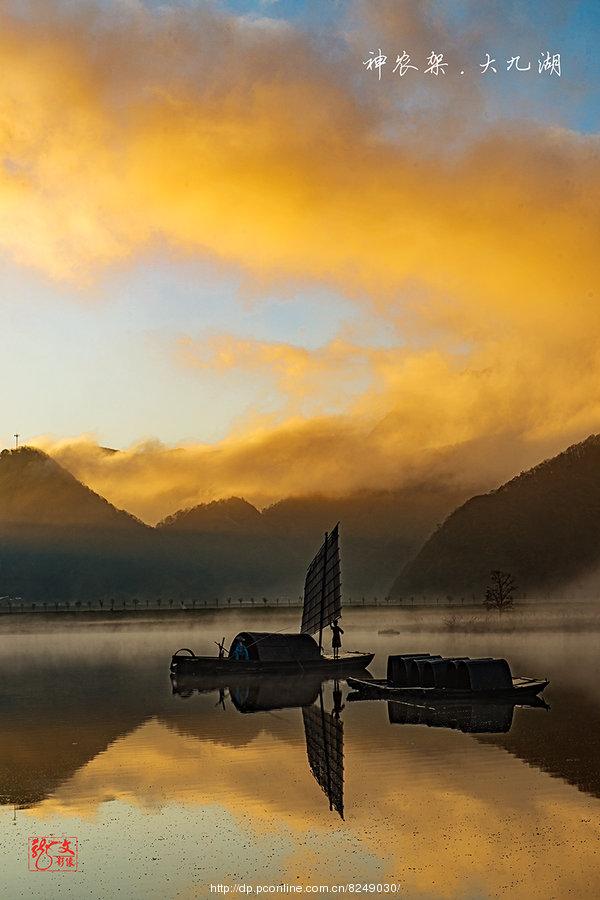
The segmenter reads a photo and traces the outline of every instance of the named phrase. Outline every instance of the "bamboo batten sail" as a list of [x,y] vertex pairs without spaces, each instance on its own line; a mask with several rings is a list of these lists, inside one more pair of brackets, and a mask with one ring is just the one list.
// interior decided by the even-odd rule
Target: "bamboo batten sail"
[[305,582],[303,614],[301,628],[302,633],[313,634],[320,631],[341,616],[342,607],[338,524],[330,533],[326,534],[324,542],[309,566]]

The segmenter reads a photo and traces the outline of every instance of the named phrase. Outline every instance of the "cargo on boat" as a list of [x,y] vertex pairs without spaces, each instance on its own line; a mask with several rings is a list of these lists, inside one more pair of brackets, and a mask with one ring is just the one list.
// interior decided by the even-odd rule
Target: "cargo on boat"
[[[241,632],[235,636],[228,650],[220,642],[218,656],[198,656],[189,648],[179,649],[171,659],[171,674],[187,673],[242,676],[261,673],[270,674],[296,672],[324,673],[339,676],[351,672],[359,672],[366,669],[375,654],[355,651],[343,651],[333,643],[333,651],[330,655],[323,650],[325,628],[336,625],[342,614],[341,576],[339,546],[339,524],[330,533],[326,533],[324,542],[308,568],[305,584],[302,620],[299,633]],[[312,636],[318,633],[318,641]]]
[[447,658],[421,653],[417,654],[405,654],[388,657],[387,679],[369,679],[350,677],[346,680],[352,688],[372,698],[396,699],[423,698],[442,700],[449,700],[467,697],[488,698],[513,698],[539,695],[548,684],[548,680],[525,677],[513,677],[508,663],[505,659],[483,658]]

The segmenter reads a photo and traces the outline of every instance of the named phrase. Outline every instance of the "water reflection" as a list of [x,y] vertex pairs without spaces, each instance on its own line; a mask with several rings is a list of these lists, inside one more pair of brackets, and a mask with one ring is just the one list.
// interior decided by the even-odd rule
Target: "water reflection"
[[[153,718],[191,737],[231,741],[242,747],[264,730],[277,733],[276,719],[237,726],[229,719],[225,728],[217,715],[228,701],[241,714],[309,707],[323,699],[322,680],[317,677],[248,678],[230,686],[227,680],[189,676],[171,680],[172,700],[167,696],[164,658],[145,657],[136,666],[118,657],[109,661],[55,657],[24,661],[4,669],[0,705],[4,730],[0,753],[0,802],[26,808],[39,802],[117,740]],[[523,760],[600,798],[600,767],[597,762],[597,748],[600,737],[600,698],[572,685],[562,687],[560,677],[553,679],[551,713],[517,719],[514,704],[468,703],[430,706],[396,702],[385,704],[390,725],[422,725],[471,733],[480,741],[492,743]],[[328,714],[338,719],[344,696],[352,702],[360,697],[334,682]],[[211,696],[213,703],[186,710],[177,704],[196,695]],[[352,725],[359,738],[366,722],[360,716]],[[542,700],[530,705],[549,709]],[[39,748],[51,745],[52,751],[40,753]]]
[[[433,706],[422,706],[411,703],[388,702],[388,716],[391,724],[425,725],[431,727],[452,729],[467,733],[477,734],[490,733],[508,733],[512,727],[514,712],[518,704],[506,702],[478,702],[448,704],[437,704]],[[530,708],[539,707],[547,710],[550,708],[541,700],[539,703],[519,704]]]
[[[533,697],[527,701],[522,700],[518,702],[505,699],[464,699],[451,701],[433,700],[405,700],[387,701],[388,719],[390,724],[411,725],[450,729],[472,734],[499,733],[508,733],[512,727],[515,708],[536,708],[548,711],[550,708],[541,697]],[[371,699],[362,692],[351,691],[346,698],[351,702],[384,702]]]
[[[116,887],[97,888],[103,862],[91,862],[91,848],[98,839],[111,848],[111,865],[129,897],[204,897],[207,881],[265,881],[344,882],[353,877],[375,880],[402,879],[410,897],[477,896],[596,896],[600,887],[596,857],[600,810],[600,774],[596,751],[600,737],[600,697],[594,641],[584,636],[566,645],[562,637],[546,645],[524,639],[510,647],[485,644],[490,653],[511,656],[522,670],[546,670],[552,679],[549,711],[528,708],[417,710],[383,702],[349,702],[345,686],[305,679],[231,685],[215,683],[171,685],[167,662],[180,637],[142,630],[130,635],[112,630],[91,635],[17,636],[5,641],[0,654],[3,739],[0,745],[0,792],[6,811],[5,843],[12,833],[23,839],[54,821],[56,829],[79,835],[88,866],[83,895],[111,896]],[[167,856],[145,849],[149,834],[169,841],[176,861],[166,884]],[[481,654],[481,644],[445,645],[435,636],[426,644],[451,655]],[[20,884],[19,841],[14,846],[15,871],[9,895],[32,892],[29,883]],[[399,637],[378,644],[378,660],[399,649]],[[147,861],[132,884],[128,868],[133,855]],[[19,807],[16,825],[12,828],[13,804]]]
[[295,673],[290,675],[278,676],[248,676],[244,678],[238,677],[233,684],[230,676],[172,675],[171,680],[173,694],[184,699],[191,697],[194,693],[205,694],[217,692],[221,695],[228,694],[237,710],[243,713],[248,713],[289,708],[296,708],[310,705],[317,700],[322,684],[329,680],[312,675],[300,677]]
[[329,680],[310,674],[300,677],[296,673],[276,677],[267,675],[238,678],[232,685],[227,677],[214,677],[187,675],[171,676],[173,693],[185,699],[191,697],[195,691],[201,695],[218,691],[219,698],[217,704],[225,711],[227,695],[237,711],[246,714],[301,707],[305,735],[308,764],[313,775],[329,801],[329,809],[337,811],[344,818],[343,735],[341,716],[344,707],[342,689],[339,681],[334,680],[332,693],[333,709],[326,712],[323,687]]

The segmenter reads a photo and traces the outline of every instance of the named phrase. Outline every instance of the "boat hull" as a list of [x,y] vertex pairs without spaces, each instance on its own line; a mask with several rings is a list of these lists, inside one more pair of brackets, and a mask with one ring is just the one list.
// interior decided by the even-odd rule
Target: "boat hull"
[[423,687],[395,687],[385,680],[370,680],[353,677],[347,677],[347,682],[350,687],[373,699],[400,700],[418,699],[422,700],[449,701],[478,698],[483,699],[512,699],[522,697],[531,697],[539,695],[548,685],[548,680],[539,680],[527,678],[513,678],[513,687],[496,690],[481,691]]
[[234,679],[239,676],[260,675],[318,673],[334,676],[340,676],[352,672],[358,673],[365,670],[374,658],[374,653],[348,652],[339,655],[337,659],[327,656],[299,662],[293,661],[263,661],[195,656],[173,656],[171,662],[171,674],[192,674],[219,675]]

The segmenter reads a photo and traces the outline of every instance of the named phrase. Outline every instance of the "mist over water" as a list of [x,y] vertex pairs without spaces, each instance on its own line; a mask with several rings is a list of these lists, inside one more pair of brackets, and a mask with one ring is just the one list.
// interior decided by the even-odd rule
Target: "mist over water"
[[[299,610],[208,612],[199,615],[111,620],[89,617],[68,623],[55,617],[4,617],[0,622],[0,707],[4,729],[0,755],[3,896],[184,898],[210,896],[210,883],[317,884],[395,882],[407,897],[596,897],[600,890],[598,830],[600,826],[600,687],[596,632],[585,630],[565,632],[549,627],[559,613],[552,606],[539,613],[540,630],[533,630],[516,617],[512,631],[447,631],[448,611],[347,610],[343,618],[345,648],[376,651],[372,675],[383,676],[388,654],[415,651],[455,655],[496,655],[508,658],[514,673],[551,678],[545,697],[551,709],[515,708],[505,731],[469,734],[455,728],[396,722],[385,701],[349,702],[344,682],[340,720],[343,732],[344,819],[334,810],[310,769],[302,708],[260,708],[261,695],[237,691],[238,709],[227,691],[174,695],[168,673],[171,654],[180,647],[216,654],[215,640],[231,639],[238,630],[297,630]],[[77,835],[81,870],[68,876],[27,872],[27,836],[40,834]],[[333,707],[332,683],[324,683],[323,704],[327,715]],[[587,606],[580,616],[584,624],[596,610]],[[378,634],[392,628],[401,634]]]

